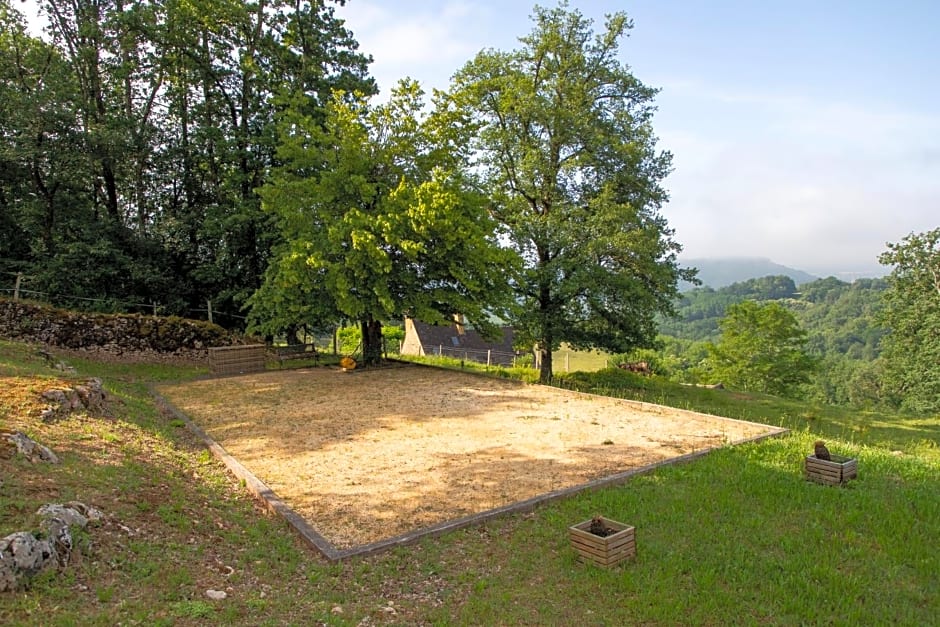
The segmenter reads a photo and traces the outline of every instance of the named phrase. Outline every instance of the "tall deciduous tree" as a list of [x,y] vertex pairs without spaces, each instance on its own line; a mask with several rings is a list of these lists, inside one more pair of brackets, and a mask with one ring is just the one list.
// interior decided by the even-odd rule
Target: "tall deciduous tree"
[[276,163],[276,115],[284,95],[302,95],[306,114],[320,115],[334,88],[375,92],[367,73],[368,57],[357,52],[357,44],[335,12],[332,0],[39,0],[36,5],[49,22],[43,38],[32,38],[10,0],[0,0],[0,201],[4,266],[32,274],[31,288],[54,294],[138,302],[161,301],[167,313],[185,313],[213,301],[215,311],[236,312],[259,284],[279,235],[271,216],[263,212],[256,191]]
[[880,264],[894,267],[888,278],[888,288],[884,295],[884,307],[881,319],[888,329],[888,334],[882,339],[883,355],[887,360],[889,376],[898,392],[903,406],[920,411],[940,411],[940,312],[940,227],[924,233],[909,235],[898,243],[888,243],[888,250],[879,257]]
[[0,238],[4,245],[0,253],[13,266],[20,262],[19,270],[25,269],[21,262],[57,253],[60,240],[56,235],[57,227],[67,224],[73,229],[80,229],[90,216],[82,214],[83,204],[81,200],[82,180],[89,173],[81,136],[76,126],[77,117],[71,105],[78,88],[67,62],[55,47],[27,34],[24,18],[4,1],[0,0],[0,143],[0,208],[6,228]]
[[721,336],[717,344],[710,347],[713,375],[729,386],[778,395],[792,395],[799,386],[809,382],[816,363],[806,352],[807,333],[801,328],[797,319],[792,313],[776,302],[761,304],[748,300],[730,306],[720,324]]
[[511,52],[483,51],[456,74],[451,92],[452,106],[466,114],[469,124],[478,130],[474,146],[480,157],[478,167],[493,203],[492,210],[512,248],[525,260],[525,272],[512,283],[521,309],[513,322],[520,334],[534,340],[541,355],[540,380],[552,379],[552,352],[563,341],[577,348],[601,348],[620,353],[655,343],[657,312],[670,313],[679,278],[693,278],[691,273],[680,269],[675,258],[680,249],[659,210],[668,197],[660,183],[670,170],[671,154],[658,151],[651,123],[656,90],[642,84],[618,58],[619,42],[633,25],[622,12],[608,17],[605,30],[595,37],[590,21],[564,3],[552,10],[535,7],[533,32],[521,39],[522,47]]
[[357,52],[357,43],[334,12],[334,2],[287,0],[170,0],[166,3],[165,18],[155,33],[163,49],[163,72],[167,77],[166,99],[172,115],[167,126],[169,136],[161,171],[166,176],[161,187],[164,212],[160,227],[173,247],[177,262],[193,291],[200,290],[226,309],[238,309],[259,286],[279,234],[270,215],[263,212],[256,189],[265,184],[271,168],[276,166],[277,131],[276,114],[285,96],[299,96],[308,115],[320,115],[335,88],[373,93],[376,86],[367,74],[368,57]]
[[423,95],[416,82],[402,81],[387,104],[371,107],[364,98],[351,98],[339,92],[327,109],[326,121],[306,114],[300,106],[289,107],[282,116],[283,140],[278,153],[284,164],[261,191],[265,208],[278,216],[286,244],[268,273],[265,285],[251,298],[254,327],[270,333],[298,323],[319,324],[343,318],[357,321],[362,329],[364,363],[373,365],[382,358],[382,322],[407,315],[433,323],[461,313],[482,328],[492,327],[488,314],[498,309],[512,255],[495,245],[494,226],[486,214],[483,197],[473,189],[465,173],[466,141],[449,122],[446,112],[423,116]]

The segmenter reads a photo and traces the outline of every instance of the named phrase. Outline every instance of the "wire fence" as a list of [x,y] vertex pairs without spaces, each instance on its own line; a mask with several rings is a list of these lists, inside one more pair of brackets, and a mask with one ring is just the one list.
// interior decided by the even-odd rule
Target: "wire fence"
[[425,355],[447,357],[492,365],[498,365],[511,367],[516,365],[517,353],[487,349],[477,349],[440,345],[422,344],[422,350]]

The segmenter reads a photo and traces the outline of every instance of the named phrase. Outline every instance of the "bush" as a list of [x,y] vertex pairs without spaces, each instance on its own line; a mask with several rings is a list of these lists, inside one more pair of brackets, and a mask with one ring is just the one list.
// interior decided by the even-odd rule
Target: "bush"
[[[348,325],[340,328],[337,332],[340,354],[349,355],[357,354],[361,349],[361,328],[357,325]],[[383,325],[382,329],[382,333],[385,343],[387,353],[396,355],[399,354],[399,348],[401,343],[404,339],[405,332],[403,326],[393,325]]]

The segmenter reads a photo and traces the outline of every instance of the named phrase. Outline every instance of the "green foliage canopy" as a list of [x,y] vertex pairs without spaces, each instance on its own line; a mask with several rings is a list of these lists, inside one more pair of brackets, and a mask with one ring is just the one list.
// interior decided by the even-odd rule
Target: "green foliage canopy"
[[671,371],[674,378],[693,382],[712,382],[712,374],[705,368],[700,349],[708,342],[716,342],[720,335],[719,324],[729,306],[742,301],[776,302],[793,313],[808,334],[806,351],[821,361],[810,385],[802,389],[806,397],[828,403],[864,407],[893,405],[895,400],[886,383],[880,352],[881,340],[886,331],[879,314],[882,307],[882,294],[888,285],[884,279],[858,279],[850,283],[831,277],[811,281],[796,288],[787,276],[769,276],[749,280],[715,289],[706,287],[686,291],[676,300],[676,317],[660,317],[659,324],[667,354],[679,360]]
[[401,81],[386,104],[370,106],[364,98],[337,93],[327,108],[324,123],[295,108],[286,108],[282,118],[284,133],[279,155],[285,165],[277,169],[269,184],[260,189],[265,208],[278,216],[285,243],[262,288],[251,299],[255,327],[302,322],[296,315],[310,315],[316,322],[351,319],[363,325],[363,359],[368,365],[381,357],[381,323],[407,316],[434,323],[460,313],[483,329],[491,327],[488,316],[503,307],[507,270],[514,265],[511,252],[496,245],[493,225],[485,210],[484,198],[472,187],[464,169],[466,139],[438,111],[423,116],[423,93],[414,81]]
[[807,336],[794,315],[778,303],[772,302],[761,304],[748,300],[733,305],[728,308],[726,317],[720,322],[721,336],[719,342],[711,347],[712,368],[715,376],[725,384],[742,389],[786,396],[792,394],[801,385],[808,383],[816,363],[805,351]]
[[537,343],[542,355],[540,380],[552,379],[552,353],[563,341],[578,349],[600,348],[620,352],[655,343],[655,313],[671,311],[678,278],[693,278],[678,268],[676,255],[680,250],[658,209],[668,197],[660,182],[670,170],[671,154],[658,151],[651,123],[655,90],[638,81],[618,59],[619,42],[633,25],[622,12],[609,16],[604,31],[595,36],[590,21],[562,2],[556,9],[535,8],[533,32],[520,39],[522,46],[513,52],[482,51],[456,74],[450,96],[455,110],[461,112],[473,132],[478,168],[505,238],[525,262],[525,271],[512,283],[520,308],[512,322],[519,334]]
[[879,257],[880,264],[894,267],[888,279],[888,288],[884,296],[883,322],[889,331],[883,341],[889,376],[900,397],[903,406],[919,411],[940,411],[940,228],[923,233],[910,234],[899,243],[888,243],[888,250]]
[[[162,303],[164,313],[188,314],[212,301],[215,312],[233,316],[259,284],[279,235],[271,215],[263,212],[256,191],[276,164],[277,116],[283,94],[302,94],[297,106],[310,116],[320,115],[335,88],[373,93],[376,87],[367,74],[368,57],[357,52],[357,44],[334,11],[335,3],[318,2],[217,0],[147,2],[140,0],[40,0],[34,3],[49,22],[41,38],[31,35],[11,0],[0,0],[0,272],[22,272],[30,277],[29,288],[59,302],[106,308],[108,302]],[[239,326],[238,317],[225,317],[228,326]]]

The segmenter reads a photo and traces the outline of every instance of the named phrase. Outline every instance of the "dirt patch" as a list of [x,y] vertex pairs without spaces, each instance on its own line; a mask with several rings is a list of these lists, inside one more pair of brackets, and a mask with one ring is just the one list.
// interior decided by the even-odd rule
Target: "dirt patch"
[[158,388],[162,393],[336,546],[346,548],[374,542],[426,526],[495,508],[687,453],[715,447],[768,432],[770,427],[673,409],[436,369],[404,366],[348,372],[324,367],[200,381]]

